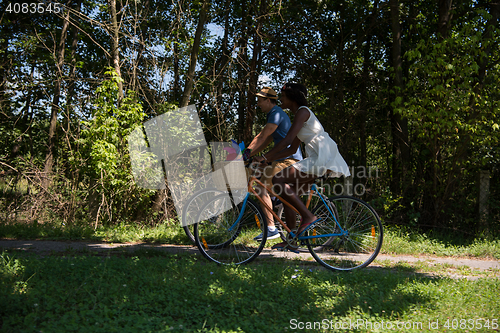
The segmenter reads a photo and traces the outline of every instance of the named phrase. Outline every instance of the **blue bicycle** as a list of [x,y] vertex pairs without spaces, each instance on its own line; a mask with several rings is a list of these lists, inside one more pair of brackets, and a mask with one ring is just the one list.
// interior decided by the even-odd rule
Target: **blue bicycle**
[[[345,271],[366,267],[373,261],[380,251],[383,240],[383,229],[381,221],[374,209],[365,202],[352,196],[340,196],[328,198],[322,195],[315,184],[311,186],[308,203],[313,196],[321,199],[311,212],[319,219],[306,232],[298,236],[295,230],[291,230],[275,212],[262,201],[253,188],[253,184],[257,183],[266,188],[270,194],[275,196],[298,213],[296,209],[252,175],[248,181],[248,191],[227,191],[212,198],[198,212],[198,223],[194,224],[193,232],[196,244],[201,253],[208,259],[219,264],[235,265],[248,263],[254,260],[266,246],[267,236],[267,224],[261,208],[252,198],[256,198],[271,212],[286,234],[285,241],[287,245],[282,249],[296,252],[300,246],[306,246],[315,260],[326,268]],[[263,237],[258,241],[255,237],[262,233]]]

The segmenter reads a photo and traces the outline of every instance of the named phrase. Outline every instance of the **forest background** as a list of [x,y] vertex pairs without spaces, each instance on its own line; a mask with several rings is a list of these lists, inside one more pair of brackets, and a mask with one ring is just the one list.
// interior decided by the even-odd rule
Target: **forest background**
[[[374,206],[386,224],[480,236],[500,234],[500,2],[436,0],[413,1],[249,0],[196,1],[118,0],[78,0],[64,2],[26,2],[3,1],[0,6],[0,220],[8,222],[86,224],[97,227],[125,222],[147,226],[173,221],[177,216],[168,192],[143,189],[134,184],[126,136],[145,121],[181,106],[196,104],[207,142],[234,139],[248,143],[266,122],[257,111],[255,93],[264,83],[278,90],[286,82],[300,82],[308,87],[310,106],[339,147],[340,152],[354,171],[352,185],[363,184],[362,198]],[[345,180],[330,180],[332,185]],[[377,173],[359,172],[372,169]]]

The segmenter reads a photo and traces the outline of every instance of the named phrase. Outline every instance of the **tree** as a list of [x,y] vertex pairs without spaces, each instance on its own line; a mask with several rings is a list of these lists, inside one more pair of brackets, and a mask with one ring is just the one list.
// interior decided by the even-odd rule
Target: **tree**
[[48,150],[45,162],[44,170],[45,176],[42,185],[45,189],[49,188],[51,184],[54,159],[57,153],[57,134],[56,136],[57,118],[60,107],[61,86],[63,78],[63,71],[67,35],[69,24],[69,19],[70,11],[67,9],[64,15],[63,25],[59,42],[55,48],[56,64],[56,77],[52,104],[48,137]]
[[189,67],[186,79],[186,82],[182,99],[179,107],[184,107],[189,105],[190,98],[193,87],[195,70],[198,56],[201,37],[207,18],[207,13],[209,9],[209,1],[204,1],[201,9],[197,27],[191,52]]
[[[118,18],[116,8],[116,0],[108,0],[109,12],[110,17],[111,25],[109,29],[111,37],[111,57],[110,61],[115,71],[119,78],[121,78],[120,59],[119,45],[120,43],[119,31]],[[123,99],[123,84],[121,80],[117,80],[119,100]]]
[[[265,121],[255,113],[255,94],[261,78],[270,79],[268,84],[277,90],[286,81],[300,82],[308,86],[310,106],[337,144],[351,167],[377,167],[380,178],[365,179],[355,171],[353,181],[370,187],[363,199],[374,202],[387,223],[409,224],[413,227],[449,228],[474,225],[476,218],[476,177],[480,167],[498,173],[500,59],[498,1],[453,2],[449,0],[411,2],[395,0],[383,1],[355,0],[349,2],[304,0],[279,1],[255,0],[211,2],[207,1],[113,0],[78,0],[66,3],[61,13],[15,15],[6,11],[6,4],[0,2],[0,141],[0,180],[13,186],[29,181],[28,193],[43,190],[53,181],[47,194],[51,199],[40,205],[35,196],[22,193],[24,205],[0,203],[7,213],[13,206],[28,210],[30,218],[40,215],[41,207],[66,220],[77,213],[79,199],[92,208],[101,221],[112,221],[114,216],[132,214],[130,210],[118,208],[118,198],[123,192],[128,180],[118,169],[129,170],[119,137],[137,120],[139,105],[145,121],[180,105],[196,104],[207,141],[223,141],[232,138],[248,141]],[[134,192],[138,201],[153,206],[151,192]],[[170,206],[161,205],[166,218],[176,216]],[[204,161],[207,151],[199,151],[197,158]],[[67,214],[65,207],[74,207],[75,214]],[[43,174],[54,176],[45,179],[41,188]],[[123,207],[135,207],[130,200]]]
[[93,102],[93,119],[83,123],[82,135],[79,142],[82,146],[80,157],[74,162],[84,165],[83,169],[87,178],[91,180],[89,189],[91,201],[91,207],[90,212],[95,220],[95,228],[101,219],[108,223],[117,218],[132,219],[135,214],[144,209],[143,205],[148,205],[150,191],[142,190],[135,185],[132,175],[126,137],[141,124],[144,118],[142,107],[136,100],[134,92],[129,91],[124,99],[120,100],[120,86],[118,82],[122,80],[115,71],[107,71],[110,79],[103,81],[102,85],[96,90],[96,96]]
[[[491,52],[494,47],[498,50],[498,42],[491,39],[492,27],[497,24],[498,15],[492,15],[484,27],[483,23],[482,7],[472,8],[465,7],[456,9],[469,12],[467,19],[462,21],[452,35],[441,28],[432,38],[421,40],[415,48],[407,53],[407,57],[412,65],[406,90],[406,100],[398,112],[410,120],[416,137],[415,147],[419,147],[418,157],[422,164],[416,174],[415,186],[419,186],[423,194],[420,209],[431,222],[431,227],[443,226],[444,217],[454,214],[449,205],[456,192],[464,191],[467,187],[461,180],[470,179],[475,173],[469,164],[469,158],[472,147],[478,147],[494,126],[495,118],[492,113],[498,106],[495,96],[485,91],[484,81],[489,80],[496,81],[498,76],[495,71],[487,71],[486,68],[494,68],[499,55]],[[439,27],[451,25],[441,16]],[[490,6],[491,13],[495,12],[495,6]],[[446,17],[452,16],[440,11]],[[472,50],[464,53],[463,49]]]
[[[392,191],[397,194],[401,193],[401,185],[406,183],[405,178],[409,170],[410,149],[408,135],[408,125],[407,120],[403,117],[391,107],[391,127],[393,144],[392,183]],[[396,106],[402,102],[402,94],[404,90],[402,61],[401,38],[402,33],[400,23],[400,6],[398,0],[390,0],[390,8],[392,35],[392,63],[394,79],[394,83],[392,88],[393,94],[392,100]]]

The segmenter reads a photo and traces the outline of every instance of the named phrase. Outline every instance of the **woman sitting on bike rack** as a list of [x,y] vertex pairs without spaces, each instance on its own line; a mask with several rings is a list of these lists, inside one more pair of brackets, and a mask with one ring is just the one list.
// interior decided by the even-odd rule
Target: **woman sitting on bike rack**
[[[334,177],[350,176],[349,168],[337,148],[337,144],[330,137],[314,114],[307,106],[307,90],[304,85],[292,83],[286,83],[281,90],[281,108],[290,110],[295,115],[293,123],[286,137],[281,141],[270,151],[262,156],[254,157],[254,161],[266,163],[288,156],[296,150],[303,141],[305,145],[306,158],[298,162],[276,174],[273,179],[274,189],[277,194],[281,195],[300,212],[302,219],[296,235],[300,236],[316,222],[317,218],[308,210],[297,194],[299,189],[303,186],[309,186],[314,180],[327,174]],[[284,212],[288,227],[293,230],[296,226],[295,212],[290,208],[286,206]]]

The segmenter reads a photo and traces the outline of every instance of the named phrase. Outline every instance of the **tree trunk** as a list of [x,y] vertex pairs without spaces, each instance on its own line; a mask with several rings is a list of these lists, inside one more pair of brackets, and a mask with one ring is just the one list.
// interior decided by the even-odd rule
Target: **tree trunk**
[[[71,51],[70,58],[71,64],[68,82],[67,92],[66,111],[65,119],[66,123],[65,126],[66,144],[68,148],[69,154],[73,154],[74,150],[72,144],[74,141],[74,136],[78,136],[77,131],[73,132],[71,130],[71,124],[72,118],[74,114],[73,108],[73,104],[75,96],[76,72],[76,56],[78,45],[78,38],[79,36],[77,27],[73,26],[71,30],[71,36],[72,40],[71,45]],[[70,175],[70,179],[72,179],[75,187],[78,182],[78,173],[73,170],[73,174]],[[80,14],[81,6],[81,0],[78,0],[75,7],[75,12]]]
[[[360,142],[359,153],[360,165],[367,171],[367,132],[366,134],[367,117],[370,103],[369,100],[369,87],[371,86],[370,75],[372,61],[371,60],[371,48],[373,35],[371,31],[376,24],[376,19],[378,11],[378,1],[374,1],[373,10],[370,16],[370,23],[367,25],[366,30],[365,44],[363,52],[363,62],[362,77],[360,97],[360,108],[359,112],[360,124],[360,135],[359,133]],[[368,179],[363,179],[365,183]]]
[[[195,69],[196,67],[202,33],[208,16],[209,2],[205,1],[201,10],[199,19],[191,52],[190,63],[187,76],[187,81],[184,90],[182,99],[180,103],[180,107],[185,107],[189,105],[190,97],[193,89]],[[168,209],[166,205],[168,197],[167,189],[163,190],[158,190],[153,201],[153,210],[158,211],[164,210],[164,218],[168,218],[169,214]],[[176,88],[174,83],[174,95],[176,92]],[[178,67],[176,71],[178,74]],[[178,54],[176,56],[178,59]]]
[[0,29],[0,34],[3,38],[0,41],[0,49],[4,51],[0,53],[0,113],[3,112],[5,113],[8,110],[4,109],[9,105],[8,100],[9,100],[7,90],[8,92],[7,85],[7,78],[8,68],[10,67],[9,62],[9,38],[7,34],[2,32],[3,28],[1,31]]
[[[393,141],[393,152],[392,167],[393,171],[391,189],[396,194],[400,194],[405,182],[405,177],[408,171],[408,166],[410,155],[408,136],[408,128],[407,119],[404,118],[391,107],[391,129]],[[402,97],[402,93],[404,86],[403,80],[402,63],[401,38],[401,27],[399,22],[400,18],[399,4],[399,0],[390,0],[391,23],[392,33],[392,62],[394,70],[394,95],[391,100],[395,100]]]
[[[119,31],[117,14],[116,9],[116,0],[108,0],[110,18],[111,20],[111,46],[112,50],[111,51],[111,55],[112,59],[111,60],[112,66],[120,79],[121,77],[120,63],[119,50]],[[118,80],[118,90],[119,88],[118,94],[119,94],[118,98],[119,104],[123,98],[124,94],[123,89],[123,84],[121,80]]]
[[[247,31],[246,26],[242,26],[242,34],[240,39],[237,44],[238,52],[238,63],[237,61],[238,78],[237,82],[238,88],[238,125],[237,140],[241,142],[244,138],[243,135],[246,122],[246,109],[248,77],[247,74],[248,70],[247,67],[248,62],[247,49],[248,46],[247,41]],[[243,7],[242,10],[244,18],[246,7]],[[242,2],[242,6],[246,5],[246,2]]]
[[189,105],[190,97],[193,89],[195,72],[199,50],[200,42],[202,33],[206,22],[209,5],[209,1],[204,1],[200,14],[198,24],[195,35],[193,46],[191,50],[191,54],[189,67],[187,75],[186,85],[185,86],[183,96],[179,107],[184,107]]
[[[71,53],[70,57],[71,61],[71,65],[68,84],[68,91],[67,112],[68,122],[69,124],[70,103],[75,94],[76,72],[76,55],[78,44],[78,27],[72,27],[71,32],[72,39],[71,48]],[[81,0],[77,1],[75,9],[76,13],[79,13],[81,9]]]
[[239,43],[238,48],[239,48],[238,59],[239,59],[237,67],[238,69],[238,82],[237,80],[238,88],[238,125],[237,140],[240,141],[245,140],[243,135],[246,122],[246,111],[247,89],[247,85],[248,79],[246,66],[248,58],[246,53],[247,49],[247,42],[245,38],[242,38]]
[[359,151],[360,164],[366,171],[367,161],[367,140],[366,127],[368,108],[369,103],[368,100],[368,90],[370,70],[370,56],[371,40],[371,36],[368,36],[364,50],[363,68],[360,101],[359,115],[360,121],[359,126],[360,134],[359,138],[360,142],[360,153]]
[[245,125],[243,135],[243,141],[249,143],[250,143],[253,138],[253,126],[256,113],[255,110],[255,99],[257,91],[258,75],[261,60],[260,57],[262,45],[261,36],[261,29],[263,25],[263,19],[267,5],[266,4],[266,0],[261,0],[259,13],[260,13],[257,23],[256,29],[254,33],[254,40],[252,54],[252,59],[250,63],[250,69],[248,93],[247,97]]
[[452,0],[439,0],[438,9],[439,16],[438,23],[437,32],[440,38],[443,39],[447,38],[451,20],[452,18],[452,11],[451,13],[452,5]]
[[133,27],[133,33],[139,42],[135,50],[138,55],[132,60],[131,67],[132,67],[130,77],[130,90],[137,92],[141,90],[141,71],[140,69],[142,64],[144,64],[144,55],[147,43],[145,39],[149,28],[147,21],[141,18],[148,16],[150,9],[150,1],[148,0],[144,1],[134,0],[132,9],[134,18]]
[[[329,104],[330,114],[335,114],[335,120],[332,124],[333,136],[339,147],[340,152],[345,159],[348,165],[352,166],[352,150],[350,146],[350,141],[347,137],[347,124],[345,120],[349,118],[346,114],[344,99],[344,74],[345,52],[344,54],[345,43],[344,34],[342,28],[341,28],[337,37],[335,38],[339,42],[331,42],[332,53],[335,53],[336,64],[334,61],[330,69],[332,73],[329,84],[332,88],[329,93],[330,93]],[[344,6],[340,6],[338,16],[340,26],[343,27],[344,11]]]
[[226,0],[225,7],[225,14],[224,35],[222,40],[221,51],[221,57],[217,62],[215,68],[215,72],[214,83],[216,87],[215,92],[216,96],[215,97],[216,104],[215,106],[217,114],[216,122],[215,126],[216,130],[216,137],[221,139],[222,135],[222,126],[224,126],[223,98],[224,88],[224,83],[227,82],[226,79],[228,70],[228,66],[230,59],[228,47],[229,39],[230,21],[229,23],[230,4],[230,0]]
[[[215,112],[213,116],[208,115],[208,110],[203,115],[199,114],[204,120],[204,125],[210,127],[210,137],[210,141],[221,141],[226,131],[225,115],[227,111],[227,102],[224,106],[224,91],[227,95],[228,91],[224,88],[230,88],[231,85],[227,78],[229,77],[229,63],[231,59],[229,55],[230,53],[228,49],[230,29],[231,28],[229,18],[231,0],[226,0],[225,2],[223,15],[224,17],[224,34],[222,40],[220,51],[220,55],[213,66],[211,80],[213,88],[211,90],[212,96],[215,102],[214,109]],[[199,104],[203,104],[201,100]]]
[[57,71],[56,75],[57,77],[55,82],[53,99],[51,107],[51,115],[49,127],[48,146],[48,150],[44,166],[44,175],[42,185],[43,189],[48,189],[52,182],[52,173],[54,161],[57,151],[57,137],[56,133],[57,125],[57,119],[61,89],[65,50],[65,46],[69,21],[69,15],[70,11],[67,11],[63,23],[60,40],[56,50],[57,56],[57,61],[56,65]]
[[[180,84],[179,59],[180,58],[179,54],[179,50],[178,43],[175,41],[172,42],[173,46],[173,70],[174,74],[173,83],[172,95],[171,96],[173,101],[178,101],[179,99]],[[179,34],[177,32],[177,39],[179,38]]]

